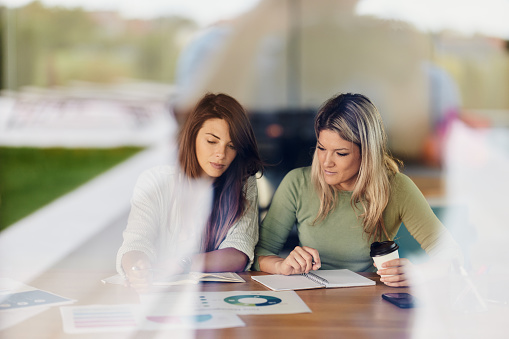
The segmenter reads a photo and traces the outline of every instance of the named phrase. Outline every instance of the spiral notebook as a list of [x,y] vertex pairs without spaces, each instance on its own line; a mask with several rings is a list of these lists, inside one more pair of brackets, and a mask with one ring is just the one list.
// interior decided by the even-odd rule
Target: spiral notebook
[[374,281],[347,269],[341,269],[337,270],[322,270],[293,275],[268,275],[252,276],[252,279],[275,291],[294,290],[325,288],[353,287],[358,286],[366,286],[375,285],[375,281]]

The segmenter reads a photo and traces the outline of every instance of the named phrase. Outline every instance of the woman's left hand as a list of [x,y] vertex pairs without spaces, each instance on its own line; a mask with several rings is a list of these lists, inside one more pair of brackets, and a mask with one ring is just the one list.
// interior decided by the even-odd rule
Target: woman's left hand
[[388,286],[395,287],[406,287],[410,286],[410,280],[409,276],[410,272],[413,268],[413,264],[409,260],[405,258],[400,258],[398,259],[394,259],[383,263],[381,268],[378,268],[377,274],[381,275],[380,281]]

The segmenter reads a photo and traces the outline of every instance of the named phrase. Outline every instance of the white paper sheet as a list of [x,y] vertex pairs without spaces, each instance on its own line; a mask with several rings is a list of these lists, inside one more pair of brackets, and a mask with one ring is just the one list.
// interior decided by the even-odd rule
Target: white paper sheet
[[73,303],[75,300],[62,297],[46,291],[40,290],[12,279],[8,278],[0,278],[0,330],[6,329],[19,323],[48,309],[52,306]]
[[[214,282],[245,282],[245,280],[236,273],[232,272],[207,273],[197,272],[189,272],[191,273],[171,276],[164,276],[156,275],[153,284],[155,286],[166,286],[190,284],[196,284],[207,281]],[[117,284],[121,285],[125,284],[125,279],[119,274],[117,274],[100,280],[102,283]]]
[[140,330],[158,330],[181,329],[213,329],[245,326],[245,324],[237,315],[230,313],[222,313],[218,312],[210,313],[200,313],[184,315],[169,314],[168,312],[147,312],[140,304],[124,304],[120,305],[98,305],[60,307],[63,322],[64,332],[69,333],[89,333],[112,332],[132,332]]
[[238,314],[279,314],[310,313],[311,311],[298,295],[293,291],[274,292],[272,291],[227,291],[223,292],[171,292],[144,294],[140,296],[141,301],[144,306],[158,312],[165,310],[169,312],[184,314],[189,314],[194,312],[215,311],[230,312]]

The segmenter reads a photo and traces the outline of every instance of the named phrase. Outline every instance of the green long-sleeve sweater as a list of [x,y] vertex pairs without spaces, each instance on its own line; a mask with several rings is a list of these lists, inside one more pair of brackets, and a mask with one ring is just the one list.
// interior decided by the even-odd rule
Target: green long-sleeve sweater
[[[361,214],[360,210],[355,211],[350,202],[352,192],[341,192],[335,209],[322,221],[312,225],[319,209],[319,198],[311,180],[311,167],[306,167],[293,170],[287,174],[276,191],[269,210],[261,225],[258,245],[255,250],[255,262],[254,269],[259,270],[258,256],[269,255],[278,255],[283,247],[294,224],[297,225],[300,246],[307,246],[318,249],[323,269],[340,269],[345,268],[358,272],[375,270],[372,259],[369,254],[371,241],[363,230],[361,219],[356,214]],[[399,173],[391,177],[391,192],[388,204],[383,215],[388,235],[392,238],[396,235],[401,224],[403,222],[411,234],[426,252],[431,255],[439,249],[448,248],[458,252],[458,246],[444,227],[434,214],[426,200],[418,188],[406,175]]]

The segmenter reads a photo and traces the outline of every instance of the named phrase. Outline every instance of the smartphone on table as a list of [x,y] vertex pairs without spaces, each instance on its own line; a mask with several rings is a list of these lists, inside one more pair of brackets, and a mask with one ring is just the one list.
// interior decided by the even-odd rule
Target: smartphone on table
[[416,307],[416,302],[415,297],[408,293],[384,293],[383,295],[382,293],[382,298],[397,306],[401,308],[411,308]]

